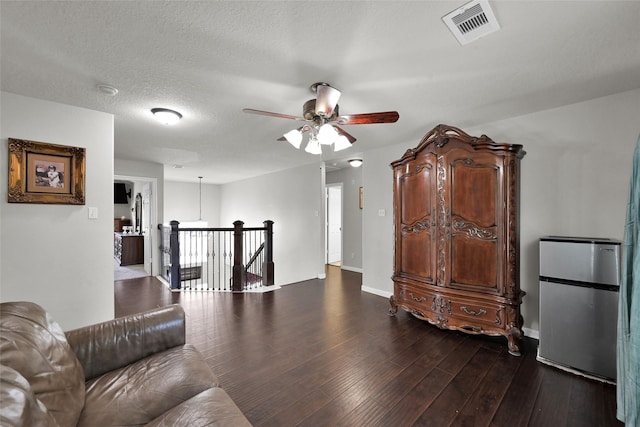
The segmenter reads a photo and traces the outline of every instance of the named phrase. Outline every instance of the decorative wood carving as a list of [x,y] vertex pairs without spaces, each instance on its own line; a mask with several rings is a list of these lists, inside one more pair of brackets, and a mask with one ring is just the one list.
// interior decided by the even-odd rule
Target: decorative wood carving
[[440,124],[428,133],[416,148],[407,150],[402,158],[390,164],[394,171],[394,219],[395,229],[394,294],[390,299],[390,314],[396,314],[398,307],[441,328],[453,329],[475,334],[502,335],[507,338],[510,354],[519,354],[523,320],[519,310],[524,293],[519,288],[518,208],[519,162],[525,153],[521,145],[494,142],[485,135],[473,137],[454,127]]

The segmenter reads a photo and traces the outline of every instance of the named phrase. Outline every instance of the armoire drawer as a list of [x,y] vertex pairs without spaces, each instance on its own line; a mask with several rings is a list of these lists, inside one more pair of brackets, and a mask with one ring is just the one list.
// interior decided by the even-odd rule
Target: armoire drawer
[[[424,317],[432,317],[439,316],[442,318],[450,318],[449,322],[462,326],[470,325],[474,325],[480,322],[485,325],[495,327],[502,327],[504,322],[504,313],[505,307],[498,304],[484,304],[477,301],[470,301],[454,296],[450,296],[434,290],[424,289],[401,283],[396,283],[397,304],[415,309],[424,314]],[[428,314],[433,312],[434,316]]]
[[451,302],[452,315],[464,321],[468,321],[472,325],[479,322],[496,327],[500,327],[504,326],[504,311],[505,307],[500,305],[486,304],[482,304],[477,302],[463,301],[454,301]]

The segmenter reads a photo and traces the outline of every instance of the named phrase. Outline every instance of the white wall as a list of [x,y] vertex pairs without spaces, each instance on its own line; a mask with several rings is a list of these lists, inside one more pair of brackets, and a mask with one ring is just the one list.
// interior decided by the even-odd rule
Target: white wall
[[326,173],[326,184],[342,183],[343,195],[342,208],[343,212],[342,221],[342,268],[350,271],[362,272],[362,223],[363,211],[359,206],[359,188],[363,186],[362,181],[363,177],[361,168],[348,167],[343,169]]
[[324,171],[320,164],[313,164],[224,185],[221,188],[221,208],[220,225],[231,224],[236,220],[242,220],[246,227],[261,227],[264,220],[274,220],[274,249],[275,279],[276,285],[283,285],[314,278],[324,275],[323,253],[324,249],[322,219],[324,192]]
[[[538,239],[545,234],[621,238],[623,234],[633,150],[640,131],[640,89],[585,102],[491,123],[462,130],[474,136],[487,135],[495,141],[522,144],[527,152],[522,162],[520,231],[521,251],[521,288],[528,293],[523,300],[522,311],[526,332],[536,337],[538,328]],[[365,193],[363,236],[363,289],[387,296],[393,292],[392,276],[393,236],[392,173],[388,163],[401,157],[407,149],[417,147],[419,140],[365,152],[363,169]],[[378,217],[378,209],[385,209],[386,216]],[[446,124],[456,126],[455,120]],[[425,134],[432,128],[424,128]]]
[[209,227],[233,227],[233,223],[225,224],[220,224],[220,203],[221,186],[213,184],[202,184],[202,196],[201,213],[200,210],[200,183],[190,183],[184,182],[166,181],[164,187],[165,196],[164,215],[166,224],[172,220],[184,221],[200,219],[200,213],[202,219],[207,221]]
[[[0,245],[0,301],[28,300],[40,304],[67,330],[114,317],[113,271],[113,166],[114,128],[112,115],[2,92],[0,101],[1,111],[0,149],[5,154],[0,165],[0,228],[2,237]],[[7,190],[8,164],[6,156],[9,137],[86,148],[86,205],[56,205],[7,203]],[[88,207],[98,208],[98,220],[88,220]]]

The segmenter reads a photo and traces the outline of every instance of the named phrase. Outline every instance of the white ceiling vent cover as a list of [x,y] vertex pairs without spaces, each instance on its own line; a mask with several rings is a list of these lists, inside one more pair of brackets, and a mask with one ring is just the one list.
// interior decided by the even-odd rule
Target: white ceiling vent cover
[[446,15],[442,18],[444,22],[457,39],[461,45],[465,45],[479,38],[499,30],[500,26],[487,0],[474,0],[470,2]]

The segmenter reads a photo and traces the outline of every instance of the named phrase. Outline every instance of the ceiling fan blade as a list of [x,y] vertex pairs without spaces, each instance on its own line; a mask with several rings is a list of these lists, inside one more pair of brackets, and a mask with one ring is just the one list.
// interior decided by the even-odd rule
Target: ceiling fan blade
[[367,124],[384,123],[392,123],[396,122],[399,118],[398,112],[394,111],[387,111],[389,112],[366,113],[362,114],[348,115],[339,116],[336,121],[338,124],[345,125]]
[[334,127],[340,135],[344,135],[349,141],[352,145],[356,140],[356,138],[351,135],[347,132],[341,128],[337,126],[334,126]]
[[327,84],[317,84],[316,89],[316,94],[317,94],[315,106],[315,114],[323,117],[331,117],[337,104],[341,94],[340,91]]
[[306,121],[306,119],[302,117],[295,116],[278,113],[271,112],[253,109],[246,108],[242,110],[242,111],[246,113],[252,114],[269,116],[274,117],[295,120]]

